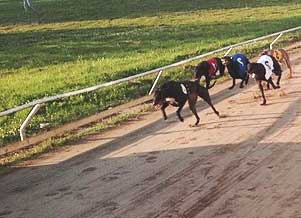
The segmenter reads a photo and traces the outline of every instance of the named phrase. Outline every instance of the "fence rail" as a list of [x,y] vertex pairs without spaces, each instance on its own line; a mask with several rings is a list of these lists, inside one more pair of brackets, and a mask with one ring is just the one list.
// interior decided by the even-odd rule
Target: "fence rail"
[[193,57],[182,61],[161,67],[139,74],[120,79],[91,87],[62,94],[57,95],[55,96],[47,97],[33,101],[29,103],[25,104],[0,112],[0,117],[8,115],[25,109],[36,105],[54,101],[61,99],[86,93],[94,91],[121,83],[133,80],[142,77],[159,72],[165,70],[183,65],[189,62],[197,60],[207,56],[237,47],[248,44],[263,40],[281,34],[292,32],[299,30],[301,30],[301,26],[297,27],[278,32],[260,37],[242,42],[224,47],[219,49],[214,50],[210,52]]

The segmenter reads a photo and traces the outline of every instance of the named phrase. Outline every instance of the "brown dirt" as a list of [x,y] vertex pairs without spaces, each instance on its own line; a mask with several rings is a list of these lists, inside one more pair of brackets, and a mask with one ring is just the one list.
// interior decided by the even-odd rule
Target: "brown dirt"
[[261,98],[253,98],[258,88],[252,85],[240,90],[238,86],[229,92],[230,81],[214,87],[211,94],[216,107],[225,117],[218,119],[202,101],[199,105],[201,121],[200,127],[189,128],[189,124],[195,121],[188,109],[184,110],[185,120],[184,124],[178,121],[172,108],[168,110],[169,120],[164,122],[159,111],[150,113],[137,120],[131,121],[109,132],[90,136],[74,144],[43,156],[37,160],[25,162],[18,169],[0,177],[0,217],[10,218],[15,217],[61,217],[72,218],[79,217],[124,218],[179,217],[222,218],[226,217],[263,218],[271,217],[296,218],[301,217],[301,88],[301,48],[290,51],[295,74],[292,80],[282,80],[282,89],[266,91],[268,106],[260,106]]

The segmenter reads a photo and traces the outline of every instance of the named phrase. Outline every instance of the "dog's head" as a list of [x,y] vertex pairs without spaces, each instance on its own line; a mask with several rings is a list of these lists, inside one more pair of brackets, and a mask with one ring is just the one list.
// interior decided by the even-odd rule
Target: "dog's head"
[[247,67],[248,71],[248,75],[249,73],[251,77],[254,78],[255,78],[255,65],[257,64],[252,63],[248,63]]
[[157,108],[161,108],[163,105],[165,101],[165,99],[164,90],[162,88],[158,88],[158,90],[157,88],[154,94],[153,103],[153,105]]
[[205,75],[205,72],[208,71],[207,63],[208,62],[204,61],[202,62],[196,66],[194,75],[194,79],[196,80],[200,80],[203,75]]
[[225,56],[221,58],[222,64],[226,66],[230,64],[231,60],[231,57],[229,56]]
[[275,49],[277,50],[271,50],[271,55],[275,58],[276,58],[277,61],[280,62],[284,59],[285,55],[284,52],[286,51],[279,49]]
[[258,64],[256,63],[248,63],[247,66],[247,70],[248,74],[250,74],[252,78],[255,78],[256,75],[258,70]]
[[247,71],[250,75],[251,74],[253,70],[253,65],[254,67],[253,63],[248,63],[247,66]]

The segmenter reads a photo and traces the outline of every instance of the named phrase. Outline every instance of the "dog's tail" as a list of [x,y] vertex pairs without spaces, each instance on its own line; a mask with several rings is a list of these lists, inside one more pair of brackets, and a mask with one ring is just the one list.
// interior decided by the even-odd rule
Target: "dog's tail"
[[210,88],[214,87],[215,83],[216,85],[216,80],[212,83],[214,84],[209,85],[208,88],[208,89],[212,89]]
[[207,88],[203,87],[198,84],[198,86],[197,93],[199,97],[200,97],[210,105],[212,109],[217,116],[219,116],[219,112],[217,111],[213,105],[210,97],[209,92]]

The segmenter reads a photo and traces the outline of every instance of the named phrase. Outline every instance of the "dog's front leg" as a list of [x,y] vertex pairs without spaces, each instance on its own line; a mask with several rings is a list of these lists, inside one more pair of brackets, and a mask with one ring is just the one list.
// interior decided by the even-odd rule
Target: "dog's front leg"
[[179,103],[179,107],[177,111],[176,112],[178,117],[181,122],[184,122],[184,120],[181,115],[182,114],[180,114],[182,109],[184,106],[186,102],[182,103]]
[[243,78],[240,84],[240,88],[244,88],[243,82],[244,84],[244,80]]
[[263,86],[262,85],[262,81],[260,81],[262,80],[258,81],[258,85],[262,95],[263,101],[264,102],[260,105],[266,105],[266,99],[264,93]]
[[232,85],[233,86],[229,87],[229,90],[233,89],[235,86],[235,78],[232,78]]
[[269,83],[267,84],[271,84],[274,89],[277,89],[281,87],[275,85],[271,77],[270,77],[267,82]]
[[245,80],[245,85],[247,85],[249,80],[249,74],[247,72]]

